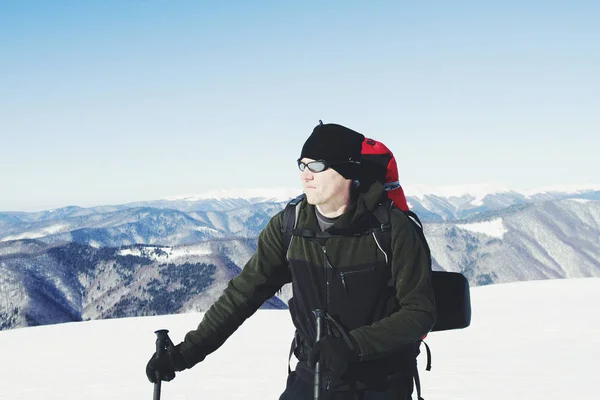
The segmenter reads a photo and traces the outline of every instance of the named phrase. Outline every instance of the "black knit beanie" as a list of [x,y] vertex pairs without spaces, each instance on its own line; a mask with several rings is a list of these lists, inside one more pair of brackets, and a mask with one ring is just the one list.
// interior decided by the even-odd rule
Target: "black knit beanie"
[[360,167],[362,143],[364,139],[363,135],[346,127],[336,124],[323,124],[321,123],[314,128],[312,133],[303,146],[300,158],[308,158],[316,160],[324,160],[331,164],[331,168],[335,170],[346,179],[359,179],[360,175]]

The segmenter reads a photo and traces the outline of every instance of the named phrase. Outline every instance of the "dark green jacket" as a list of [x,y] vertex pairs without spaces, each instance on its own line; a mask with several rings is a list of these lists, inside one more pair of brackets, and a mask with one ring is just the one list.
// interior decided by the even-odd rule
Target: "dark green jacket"
[[[259,236],[257,250],[239,275],[232,279],[222,295],[207,312],[196,330],[189,332],[180,347],[188,368],[192,366],[223,344],[230,335],[268,299],[274,295],[284,284],[292,282],[293,296],[289,303],[290,311],[301,340],[308,346],[315,335],[312,309],[323,308],[346,329],[359,347],[361,361],[349,370],[349,375],[359,381],[377,380],[409,368],[416,358],[415,345],[433,327],[435,320],[435,309],[430,266],[426,248],[412,224],[401,211],[393,209],[391,215],[392,254],[385,254],[371,231],[378,223],[372,213],[383,195],[383,187],[376,182],[366,193],[360,195],[350,208],[327,230],[333,237],[319,240],[294,235],[286,253],[282,229],[283,211],[274,216]],[[300,205],[297,228],[316,232],[320,231],[313,207],[304,200]],[[311,371],[302,358],[296,368],[300,375],[309,376]]]

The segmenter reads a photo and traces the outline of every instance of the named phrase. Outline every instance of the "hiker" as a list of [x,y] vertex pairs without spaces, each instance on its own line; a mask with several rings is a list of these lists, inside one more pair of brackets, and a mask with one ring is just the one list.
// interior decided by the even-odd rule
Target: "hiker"
[[[374,213],[386,195],[382,182],[372,179],[373,173],[361,155],[364,135],[340,125],[319,123],[304,144],[298,162],[305,198],[295,207],[294,226],[288,228],[283,211],[273,217],[259,236],[257,250],[239,274],[231,280],[221,296],[205,314],[197,329],[187,333],[183,341],[159,357],[155,353],[147,364],[146,373],[151,382],[173,380],[176,372],[192,367],[221,346],[237,328],[286,283],[292,282],[293,296],[289,301],[289,309],[296,331],[291,351],[299,359],[294,371],[290,371],[281,400],[312,400],[315,365],[319,364],[321,400],[360,399],[364,400],[411,399],[420,341],[434,326],[436,313],[431,277],[430,255],[427,245],[405,213],[395,208],[388,211],[392,247],[386,251],[375,232],[383,227]],[[315,310],[323,310],[324,320],[321,339],[316,342]]]

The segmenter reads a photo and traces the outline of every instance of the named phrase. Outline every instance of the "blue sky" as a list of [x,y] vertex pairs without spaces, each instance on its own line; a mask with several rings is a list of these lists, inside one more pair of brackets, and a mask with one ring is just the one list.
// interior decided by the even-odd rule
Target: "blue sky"
[[426,1],[225,2],[211,1],[0,1],[0,211],[32,211],[69,205],[92,206],[199,193],[220,188],[299,187],[296,162],[301,146],[319,120],[343,124],[387,144],[397,155],[402,184],[453,185],[484,183],[526,189],[550,185],[600,183],[598,155],[600,148],[600,5],[595,1]]

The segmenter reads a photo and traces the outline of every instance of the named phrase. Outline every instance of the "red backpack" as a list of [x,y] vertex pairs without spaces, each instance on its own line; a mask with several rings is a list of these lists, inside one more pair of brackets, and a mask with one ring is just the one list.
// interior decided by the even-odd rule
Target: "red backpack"
[[387,146],[380,142],[369,138],[363,139],[361,154],[364,162],[372,164],[372,173],[375,179],[383,183],[389,199],[393,202],[394,206],[403,211],[408,211],[409,209],[402,187],[400,184],[399,179],[397,164],[394,156]]

